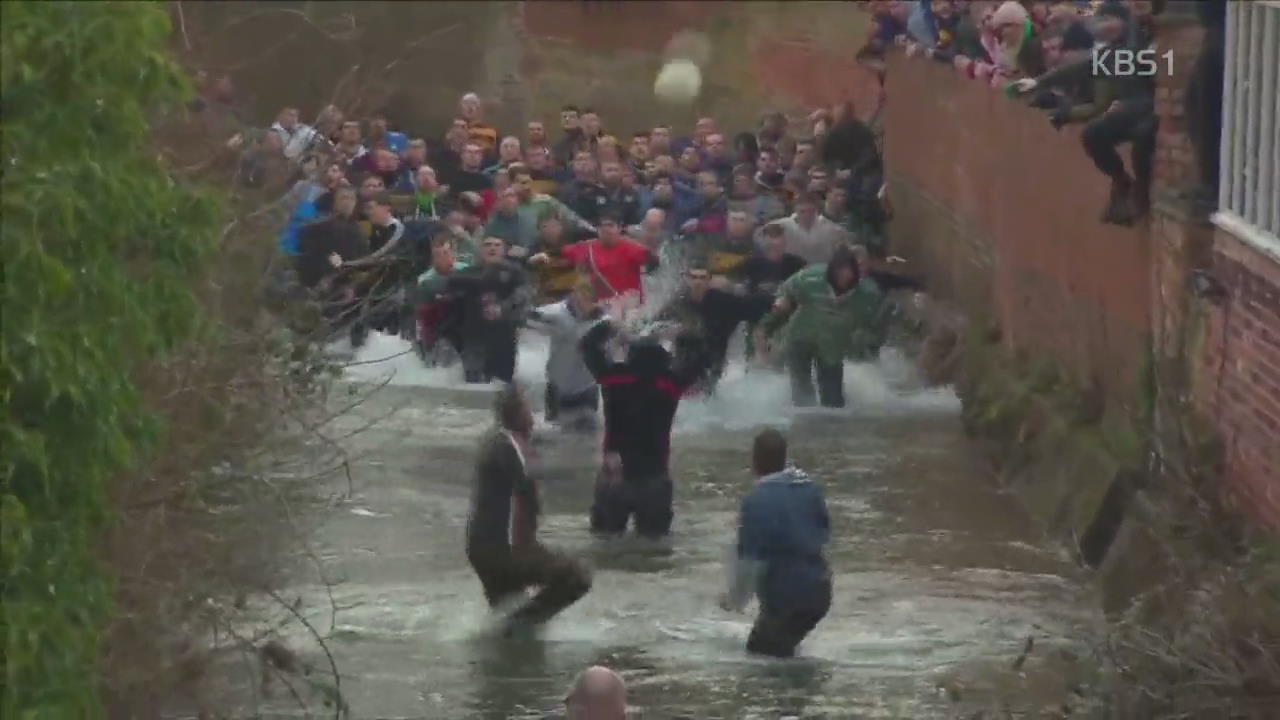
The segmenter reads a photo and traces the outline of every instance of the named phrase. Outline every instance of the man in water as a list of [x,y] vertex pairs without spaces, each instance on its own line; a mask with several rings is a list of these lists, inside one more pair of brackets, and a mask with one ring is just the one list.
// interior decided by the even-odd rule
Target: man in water
[[675,321],[686,332],[700,337],[705,346],[707,364],[706,373],[698,382],[699,390],[704,395],[713,394],[717,383],[724,371],[730,340],[740,323],[754,324],[768,311],[769,306],[751,302],[748,298],[723,290],[711,287],[712,277],[707,263],[696,259],[689,264],[686,274],[686,288],[660,311],[657,319]]
[[805,473],[794,467],[787,467],[787,441],[778,430],[766,429],[754,439],[752,461],[756,484],[743,500],[729,589],[720,602],[724,609],[741,611],[755,593],[761,609],[747,642],[748,652],[778,657],[793,657],[796,647],[829,611],[832,593],[830,573],[822,551],[830,536],[829,518],[822,492]]
[[684,334],[677,338],[677,358],[654,339],[644,337],[630,344],[625,362],[611,361],[603,345],[617,334],[617,327],[608,319],[592,327],[580,341],[584,362],[603,390],[605,425],[603,469],[598,478],[591,514],[592,532],[617,536],[624,532],[633,514],[638,535],[656,539],[669,534],[672,518],[673,486],[669,471],[669,452],[671,427],[681,396],[706,370],[699,341]]
[[539,588],[537,594],[507,616],[506,632],[544,622],[585,595],[591,584],[589,572],[578,562],[539,543],[536,536],[540,508],[538,487],[529,470],[530,450],[529,442],[533,424],[533,417],[526,399],[518,387],[508,386],[498,396],[496,407],[497,426],[484,436],[480,446],[467,529],[466,554],[483,586],[486,599],[493,608],[521,594],[529,587]]
[[489,237],[481,243],[479,264],[451,275],[447,283],[447,293],[459,298],[462,304],[463,363],[466,383],[487,383],[495,379],[510,383],[515,372],[518,328],[523,322],[529,296],[528,282],[523,269],[505,259],[506,244],[501,238]]
[[871,357],[883,342],[883,296],[874,284],[860,282],[861,272],[852,250],[842,244],[833,252],[830,262],[811,266],[795,274],[782,284],[772,312],[759,324],[754,339],[755,348],[768,350],[767,337],[786,325],[786,362],[790,372],[793,402],[800,407],[812,406],[814,398],[813,375],[816,369],[819,399],[823,407],[843,407],[845,403],[843,391],[843,362],[847,356],[862,359]]
[[626,720],[627,714],[625,683],[620,675],[607,667],[593,666],[579,673],[564,700],[568,720]]
[[[657,256],[647,248],[625,237],[619,214],[607,209],[601,216],[598,226],[599,238],[563,246],[560,251],[560,257],[572,262],[583,270],[584,274],[596,285],[598,296],[606,299],[629,295],[639,298],[641,291],[643,270],[657,266]],[[529,261],[536,266],[546,263],[550,260],[549,256],[541,253],[532,256]]]
[[[805,267],[806,263],[798,256],[786,252],[786,241],[784,229],[774,223],[762,228],[763,247],[739,267],[733,278],[741,284],[757,318],[767,313],[774,302],[777,291],[782,283]],[[746,351],[748,359],[754,359],[756,355],[755,331],[757,323],[753,322],[748,325],[748,340]],[[776,368],[781,369],[781,364],[775,363]]]
[[531,327],[542,330],[550,336],[550,350],[546,367],[547,379],[545,409],[546,418],[550,423],[562,417],[562,426],[586,431],[593,426],[594,416],[599,404],[599,393],[595,379],[584,362],[579,344],[583,335],[600,317],[593,285],[584,279],[578,282],[570,296],[562,301],[540,307],[530,312]]
[[454,253],[453,236],[441,232],[431,239],[431,268],[419,277],[417,283],[417,348],[421,357],[433,365],[449,365],[461,352],[462,345],[458,304],[446,292],[449,279],[454,273],[463,271],[468,267],[467,263],[457,260]]

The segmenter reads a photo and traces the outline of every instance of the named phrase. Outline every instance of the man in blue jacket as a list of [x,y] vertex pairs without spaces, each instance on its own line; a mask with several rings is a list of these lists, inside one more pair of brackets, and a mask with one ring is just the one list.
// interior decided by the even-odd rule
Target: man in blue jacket
[[736,552],[733,556],[729,590],[720,602],[725,610],[743,610],[754,590],[761,609],[747,642],[747,652],[777,657],[792,657],[798,644],[828,612],[832,595],[830,573],[822,551],[830,535],[829,519],[822,492],[805,473],[786,464],[787,443],[782,433],[769,428],[756,435],[753,446],[753,469],[759,480],[742,502]]

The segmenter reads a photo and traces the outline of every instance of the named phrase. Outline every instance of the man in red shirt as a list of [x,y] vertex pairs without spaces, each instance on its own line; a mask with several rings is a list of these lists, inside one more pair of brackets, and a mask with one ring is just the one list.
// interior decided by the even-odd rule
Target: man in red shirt
[[[638,299],[642,298],[641,277],[643,270],[657,266],[657,257],[647,247],[624,237],[620,216],[611,209],[602,213],[598,226],[598,238],[571,244],[560,249],[560,257],[577,265],[583,275],[591,279],[597,290],[597,298],[604,299],[630,294]],[[529,261],[534,264],[541,264],[549,259],[543,252],[531,257]]]

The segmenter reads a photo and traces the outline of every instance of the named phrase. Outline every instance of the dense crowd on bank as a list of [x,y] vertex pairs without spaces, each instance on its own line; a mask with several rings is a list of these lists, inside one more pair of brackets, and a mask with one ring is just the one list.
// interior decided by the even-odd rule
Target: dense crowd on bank
[[[953,65],[960,76],[1006,90],[1011,95],[1028,95],[1031,105],[1044,109],[1055,129],[1071,123],[1083,125],[1081,140],[1084,150],[1111,183],[1111,197],[1101,216],[1104,223],[1129,224],[1146,214],[1157,126],[1154,110],[1155,76],[1137,65],[1138,56],[1127,54],[1151,48],[1155,39],[1155,18],[1165,3],[1146,0],[1065,0],[1005,1],[921,0],[914,2],[879,0],[865,4],[873,17],[872,33],[858,55],[864,62],[877,63],[895,45],[904,46],[907,54]],[[1148,56],[1157,73],[1167,71],[1170,60]],[[1127,168],[1118,148],[1127,143],[1132,145],[1131,168]]]

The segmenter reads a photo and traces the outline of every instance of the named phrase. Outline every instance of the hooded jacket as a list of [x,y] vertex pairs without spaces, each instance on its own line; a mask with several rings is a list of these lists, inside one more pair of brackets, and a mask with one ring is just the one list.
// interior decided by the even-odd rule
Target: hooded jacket
[[730,601],[735,607],[743,608],[752,593],[756,594],[763,609],[770,613],[820,609],[830,577],[823,550],[830,537],[829,516],[821,489],[799,468],[789,467],[781,471],[760,477],[742,502],[736,547],[730,558]]
[[[878,349],[884,340],[884,318],[886,303],[877,285],[857,272],[857,264],[847,247],[841,247],[834,254],[831,263],[811,266],[790,277],[779,289],[778,295],[787,299],[791,309],[787,331],[787,342],[792,344],[801,343],[816,347],[819,359],[825,364],[838,364],[846,357],[868,357]],[[837,294],[832,280],[835,268],[843,263],[851,263],[855,270],[855,283],[850,289]],[[760,325],[768,333],[772,333],[788,319],[788,314],[774,310]]]
[[606,354],[604,343],[616,333],[609,322],[599,322],[585,334],[580,343],[583,360],[602,390],[605,422],[604,453],[618,453],[622,462],[623,482],[642,482],[668,472],[671,427],[680,399],[688,388],[702,376],[705,365],[699,342],[686,338],[680,340],[679,358],[674,358],[657,342],[643,341],[632,344],[625,362],[613,362]]

